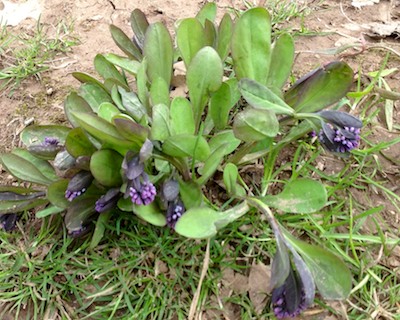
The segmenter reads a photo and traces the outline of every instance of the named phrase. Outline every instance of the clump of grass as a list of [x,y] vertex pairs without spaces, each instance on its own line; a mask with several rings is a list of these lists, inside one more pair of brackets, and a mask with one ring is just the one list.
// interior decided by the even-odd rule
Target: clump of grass
[[24,79],[33,76],[40,78],[41,73],[51,68],[50,64],[57,55],[65,53],[69,51],[71,47],[76,45],[80,42],[73,33],[74,29],[73,23],[68,24],[62,21],[57,24],[52,31],[38,21],[35,29],[31,33],[24,32],[18,33],[8,30],[5,26],[1,28],[0,35],[0,56],[1,60],[0,67],[0,89],[14,89],[18,87]]

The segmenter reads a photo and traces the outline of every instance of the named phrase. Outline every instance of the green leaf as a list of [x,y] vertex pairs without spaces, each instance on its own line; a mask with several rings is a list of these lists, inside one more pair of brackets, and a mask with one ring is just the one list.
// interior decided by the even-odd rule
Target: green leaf
[[189,238],[202,239],[209,238],[217,234],[217,230],[214,222],[218,219],[218,212],[206,207],[195,207],[197,208],[192,208],[186,211],[177,222],[175,226],[175,231],[179,234]]
[[106,90],[112,94],[112,89],[115,87],[121,87],[125,89],[126,91],[130,91],[131,90],[129,86],[127,84],[120,81],[114,78],[108,78],[104,81],[104,85],[106,88]]
[[170,135],[170,129],[169,110],[167,106],[163,104],[158,104],[153,107],[153,121],[151,129],[151,139],[156,140],[163,141],[167,139]]
[[89,247],[90,249],[94,249],[100,242],[104,236],[105,231],[108,223],[112,215],[113,211],[110,210],[99,215],[98,220],[97,218],[96,224]]
[[125,140],[115,127],[115,126],[105,120],[100,118],[93,114],[87,113],[77,112],[72,113],[76,118],[83,129],[84,129],[94,137],[102,142],[106,142],[111,144],[115,147],[117,146],[128,149],[132,146],[132,142]]
[[131,74],[136,75],[138,71],[140,64],[138,61],[132,60],[128,58],[122,57],[118,55],[110,53],[106,54],[103,54],[103,55],[107,61],[114,65],[119,67],[128,72]]
[[118,93],[119,91],[121,97],[122,103],[126,112],[136,120],[134,121],[140,122],[142,118],[144,118],[145,117],[147,112],[146,109],[139,100],[137,96],[134,92],[130,91],[126,91],[123,87],[118,87]]
[[94,62],[94,66],[96,70],[103,78],[104,79],[112,78],[117,80],[121,82],[122,83],[127,84],[125,77],[120,73],[114,65],[110,62],[101,54],[97,54],[95,57]]
[[162,151],[166,154],[175,157],[191,157],[197,159],[201,161],[205,161],[210,154],[210,149],[208,145],[206,140],[201,136],[197,136],[185,134],[181,134],[168,137],[164,142],[162,147]]
[[47,189],[47,198],[51,203],[53,205],[60,208],[65,209],[70,205],[70,203],[65,197],[65,193],[67,189],[69,181],[68,179],[64,179],[53,182]]
[[68,206],[67,212],[65,216],[65,225],[69,232],[71,233],[80,231],[84,225],[88,222],[89,218],[96,214],[95,207],[95,203],[97,199],[93,197],[89,197],[91,198],[80,199],[76,201],[71,202],[69,208]]
[[244,13],[238,20],[234,28],[231,45],[233,63],[234,69],[237,79],[248,78],[258,81],[262,84],[266,84],[268,76],[271,58],[271,25],[270,16],[267,10],[263,8],[252,8]]
[[236,148],[240,145],[241,141],[234,136],[233,130],[224,130],[226,131],[221,131],[214,135],[208,142],[211,152],[212,153],[219,149],[222,145],[229,143],[229,148],[226,149],[226,154],[229,154],[236,150]]
[[190,99],[193,106],[196,127],[198,128],[204,108],[210,95],[214,92],[218,90],[222,83],[223,69],[222,62],[217,52],[212,47],[203,47],[195,56],[188,67],[187,76],[187,83],[189,90]]
[[152,224],[153,225],[162,227],[166,225],[166,219],[165,214],[161,212],[161,211],[154,202],[148,205],[132,205],[133,209],[133,212],[142,219]]
[[154,79],[152,83],[150,88],[150,92],[151,104],[154,106],[158,104],[163,104],[167,106],[171,105],[170,104],[170,100],[169,93],[170,95],[169,86],[163,78],[157,77],[159,78]]
[[109,122],[111,122],[113,117],[121,113],[119,109],[111,103],[108,102],[104,102],[99,106],[98,115],[101,118],[108,121]]
[[298,112],[316,112],[338,101],[345,96],[353,82],[353,71],[345,62],[335,61],[311,72],[300,79],[286,92],[284,97],[287,104],[288,104]]
[[90,75],[82,72],[73,72],[72,75],[73,77],[82,83],[87,83],[96,85],[107,91],[107,90],[103,83],[98,80]]
[[43,218],[48,216],[51,215],[63,212],[66,209],[61,208],[51,205],[50,205],[44,209],[37,211],[35,215],[37,219]]
[[170,127],[173,134],[189,134],[193,135],[195,132],[195,125],[192,106],[190,102],[186,98],[182,97],[177,97],[172,100],[170,108]]
[[227,163],[224,169],[223,174],[223,179],[227,193],[234,196],[245,196],[246,192],[242,186],[238,184],[238,181],[239,175],[237,166],[232,163]]
[[279,130],[279,123],[277,119],[275,114],[271,111],[267,110],[255,109],[248,107],[236,115],[234,120],[233,129],[236,138],[246,142],[260,141],[268,137],[274,137],[278,134]]
[[232,36],[233,24],[232,20],[229,14],[227,12],[223,17],[221,21],[218,29],[217,38],[216,49],[222,61],[225,61],[228,55],[230,50],[231,36]]
[[141,51],[131,40],[122,30],[114,25],[110,25],[110,31],[113,39],[116,44],[129,58],[134,59],[141,61],[142,57],[142,55]]
[[350,271],[344,262],[332,253],[318,246],[312,245],[297,239],[296,239],[287,232],[285,232],[285,237],[295,248],[304,259],[314,278],[315,283],[320,293],[324,299],[331,300],[344,300],[349,296],[352,286],[352,277]]
[[267,87],[253,80],[246,78],[239,81],[239,89],[242,94],[244,98],[252,107],[261,109],[270,110],[278,114],[284,114],[293,115],[294,111],[289,105]]
[[285,84],[291,72],[293,64],[295,51],[293,38],[288,34],[285,33],[278,37],[275,41],[272,48],[272,53],[269,73],[268,75],[267,86],[273,87],[281,89]]
[[186,209],[197,207],[201,206],[203,198],[203,195],[200,187],[195,183],[191,181],[188,181],[178,180],[179,184],[180,195],[182,202],[183,202]]
[[212,2],[207,2],[200,10],[197,14],[196,17],[199,22],[204,26],[206,21],[209,20],[210,22],[214,22],[215,21],[217,8],[216,3]]
[[28,210],[41,206],[45,205],[49,202],[48,201],[47,199],[33,199],[29,200],[9,201],[0,201],[0,214],[6,214],[22,212]]
[[78,127],[71,130],[67,137],[66,141],[65,146],[69,154],[76,158],[80,156],[90,156],[96,149],[91,142],[85,133],[82,128]]
[[193,58],[201,48],[203,48],[206,44],[206,40],[204,30],[202,25],[198,19],[194,18],[188,18],[182,20],[179,24],[177,31],[177,45],[179,49],[181,55],[187,69],[190,64]]
[[225,143],[212,153],[210,155],[206,160],[204,163],[204,165],[201,169],[201,177],[197,179],[197,183],[200,185],[204,185],[212,176],[216,171],[221,164],[221,163],[223,159],[230,147],[229,143]]
[[58,177],[54,169],[50,164],[48,161],[38,158],[33,155],[28,151],[24,149],[16,148],[17,149],[13,149],[11,153],[16,155],[28,161],[38,169],[42,175],[43,175],[48,179],[52,181],[54,181],[58,180]]
[[147,60],[147,72],[150,82],[153,82],[156,78],[160,77],[164,79],[168,86],[170,85],[172,75],[173,59],[173,47],[171,37],[165,26],[162,23],[158,22],[151,25],[147,28],[143,50]]
[[116,126],[118,132],[126,139],[140,145],[148,138],[149,134],[149,129],[143,126],[136,123],[131,119],[126,116],[122,115],[117,115],[112,119],[112,123]]
[[135,40],[140,48],[143,48],[145,37],[146,32],[148,27],[149,27],[149,24],[145,15],[140,9],[134,9],[131,14],[130,20],[131,24],[132,31],[134,32],[135,36]]
[[205,45],[208,46],[215,47],[215,44],[217,36],[217,31],[215,26],[214,23],[209,20],[206,20],[205,23],[204,27],[205,41]]
[[136,78],[137,92],[137,96],[138,96],[141,103],[144,107],[145,110],[147,110],[147,114],[151,114],[151,110],[149,102],[149,92],[148,88],[147,65],[148,65],[146,57],[144,57],[139,68]]
[[122,184],[121,168],[123,157],[113,150],[103,149],[95,152],[92,156],[90,162],[90,170],[94,178],[101,184],[107,187],[113,187],[118,186]]
[[237,83],[236,79],[231,79],[226,82],[222,83],[220,87],[211,97],[209,104],[209,112],[216,128],[219,130],[225,129],[228,123],[230,111],[235,104],[239,101],[240,97],[240,93],[237,88]]
[[[104,102],[108,102],[112,103],[113,102],[108,92],[101,87],[95,84],[87,83],[81,86],[79,91],[79,95],[82,96],[89,105],[94,112],[97,113],[98,111],[99,106]],[[77,108],[79,110],[76,110],[82,112],[86,110],[81,110]]]
[[325,187],[320,182],[306,178],[301,178],[294,180],[287,183],[283,191],[277,195],[267,195],[261,199],[268,205],[289,213],[310,213],[318,211],[326,205],[327,199],[327,195]]
[[68,120],[71,124],[73,127],[77,127],[79,125],[77,121],[72,114],[72,113],[76,111],[83,112],[90,112],[93,110],[92,109],[85,99],[80,96],[75,92],[71,92],[67,97],[64,103],[64,112]]
[[49,137],[58,139],[60,144],[64,144],[66,138],[68,134],[71,129],[64,126],[54,125],[33,125],[25,128],[22,132],[20,136],[21,141],[28,147],[32,145],[39,144],[44,142],[46,137]]
[[206,207],[195,207],[186,211],[178,221],[175,226],[175,231],[184,236],[191,238],[200,239],[209,238],[216,235],[217,231],[226,226],[233,221],[239,218],[248,212],[249,208],[246,202],[242,202],[242,203],[224,212],[218,212]]

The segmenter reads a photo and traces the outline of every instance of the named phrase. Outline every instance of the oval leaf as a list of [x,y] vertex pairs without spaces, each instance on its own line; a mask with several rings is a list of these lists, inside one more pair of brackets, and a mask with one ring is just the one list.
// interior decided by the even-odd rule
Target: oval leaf
[[237,138],[247,142],[258,141],[262,140],[268,137],[275,137],[279,130],[279,123],[274,113],[270,111],[266,110],[248,108],[243,111],[239,112],[236,116],[234,120],[233,129],[234,133]]
[[143,205],[139,206],[135,205],[132,204],[133,212],[142,219],[152,224],[153,225],[162,227],[166,225],[166,219],[165,214],[163,214],[156,204],[154,202],[150,204],[145,206]]
[[202,137],[184,134],[169,136],[165,141],[162,147],[162,151],[167,154],[171,156],[178,157],[185,157],[189,156],[198,160],[203,161],[207,159],[210,154],[210,149],[208,145],[206,140]]
[[268,195],[262,198],[266,204],[273,207],[289,213],[310,213],[318,211],[326,205],[327,199],[327,195],[325,187],[320,182],[306,178],[301,178],[289,182],[281,193],[277,195]]
[[147,28],[143,50],[147,60],[147,72],[150,82],[159,77],[163,78],[166,84],[169,86],[171,81],[173,62],[173,47],[171,37],[165,26],[162,23],[158,22],[151,25]]
[[300,79],[286,92],[284,97],[287,104],[288,104],[298,112],[315,112],[324,108],[338,101],[345,96],[353,82],[353,70],[345,62],[335,61],[311,72]]
[[245,78],[249,78],[257,81],[263,84],[267,83],[271,57],[271,27],[270,16],[267,10],[263,8],[254,8],[247,11],[240,17],[235,26],[232,36],[232,41],[231,45],[233,64],[237,79]]
[[217,230],[214,222],[218,219],[218,212],[206,207],[198,207],[196,208],[192,208],[186,211],[177,222],[175,226],[175,231],[180,234],[188,238],[201,239],[209,238],[217,234]]
[[267,85],[273,87],[281,89],[286,82],[291,72],[294,59],[294,55],[295,51],[293,38],[288,34],[283,34],[276,39],[273,45],[272,52],[270,68],[267,83]]
[[24,129],[21,134],[20,137],[25,146],[29,147],[29,146],[42,143],[45,141],[45,138],[56,138],[60,144],[64,144],[66,138],[68,134],[71,129],[64,126],[54,125],[32,125],[34,126],[29,126]]
[[188,67],[187,76],[187,83],[189,91],[190,100],[193,106],[193,108],[196,126],[198,128],[204,108],[211,93],[217,91],[222,83],[223,69],[222,62],[217,52],[212,47],[204,47],[197,53]]
[[239,89],[242,94],[244,98],[252,107],[262,109],[270,110],[278,114],[286,114],[290,115],[294,114],[294,110],[284,101],[274,93],[270,89],[255,81],[250,79],[244,79],[240,80],[239,85]]
[[186,98],[182,97],[175,97],[171,103],[170,110],[170,128],[173,134],[189,134],[193,135],[195,132],[195,125],[192,106],[190,102]]
[[123,157],[116,152],[112,150],[99,150],[94,153],[91,158],[90,163],[90,170],[94,178],[101,184],[105,186],[110,187],[117,186],[122,184],[121,168]]
[[189,65],[190,63],[199,50],[204,47],[206,42],[204,30],[202,25],[198,19],[194,18],[188,18],[182,20],[179,24],[177,31],[177,45],[179,49],[180,53],[187,69]]
[[349,296],[352,286],[352,278],[350,270],[342,260],[332,253],[318,246],[312,245],[297,239],[296,239],[287,232],[285,232],[285,237],[295,248],[305,261],[314,278],[315,283],[320,293],[324,299],[333,300],[344,300]]

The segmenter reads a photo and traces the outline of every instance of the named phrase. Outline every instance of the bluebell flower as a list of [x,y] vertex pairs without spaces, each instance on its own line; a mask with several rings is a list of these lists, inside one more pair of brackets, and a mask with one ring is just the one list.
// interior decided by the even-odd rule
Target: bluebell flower
[[166,218],[167,222],[167,225],[172,228],[174,228],[176,224],[180,217],[184,214],[185,210],[185,208],[183,203],[179,198],[174,201],[169,202],[168,205]]
[[321,143],[328,151],[340,153],[347,153],[359,146],[360,140],[360,133],[362,126],[361,120],[345,112],[329,110],[324,110],[317,113],[323,119],[322,124],[322,128],[319,133],[318,137]]
[[95,206],[95,210],[100,213],[105,212],[111,209],[115,208],[120,197],[120,192],[119,188],[113,188],[108,190],[106,194],[102,196],[96,201]]
[[42,144],[44,146],[48,146],[55,145],[55,146],[59,145],[59,140],[57,138],[53,137],[45,137],[45,138]]
[[14,213],[9,213],[5,214],[1,214],[0,217],[0,229],[4,230],[5,231],[10,231],[15,228],[17,222],[19,218],[18,214]]
[[308,307],[305,300],[305,295],[302,282],[297,273],[297,272],[292,269],[291,268],[289,274],[284,283],[284,284],[277,288],[274,288],[272,292],[272,308],[275,315],[278,319],[286,318],[290,317],[294,317],[298,315]]
[[71,179],[68,184],[67,189],[65,193],[65,197],[68,201],[72,201],[73,200],[87,191],[87,189],[91,184],[94,178],[93,178],[92,174],[88,171],[80,171],[73,177]]
[[166,218],[168,227],[174,228],[179,218],[183,215],[185,211],[185,207],[179,196],[179,183],[175,180],[171,179],[164,182],[161,191],[160,197],[164,205],[167,209]]
[[124,173],[123,177],[127,184],[127,185],[124,197],[126,198],[129,196],[133,204],[140,205],[147,205],[153,202],[157,193],[155,186],[151,182],[148,175],[144,170],[144,164],[140,160],[139,156],[135,155],[131,152],[128,152],[125,157],[122,164],[122,168]]
[[68,230],[68,235],[72,237],[73,238],[77,238],[84,235],[90,230],[87,224],[86,225],[82,225],[81,228],[71,231],[72,230]]
[[28,151],[34,155],[40,158],[47,160],[53,160],[56,156],[64,147],[60,144],[58,139],[57,138],[49,137],[45,137],[44,141],[38,144],[33,144],[28,146]]

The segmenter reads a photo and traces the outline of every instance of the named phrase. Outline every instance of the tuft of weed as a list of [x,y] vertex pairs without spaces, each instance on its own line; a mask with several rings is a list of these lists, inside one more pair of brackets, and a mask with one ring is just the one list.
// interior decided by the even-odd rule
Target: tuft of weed
[[51,62],[60,54],[68,52],[71,48],[80,42],[73,33],[74,27],[73,23],[60,22],[51,30],[43,25],[39,20],[33,32],[24,32],[18,33],[8,30],[5,26],[0,29],[0,56],[1,60],[0,67],[0,90],[8,89],[12,90],[18,87],[24,79],[33,76],[40,78],[41,73],[51,68]]

